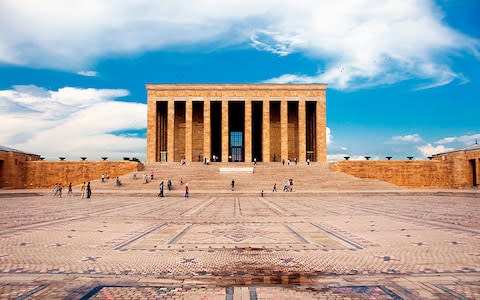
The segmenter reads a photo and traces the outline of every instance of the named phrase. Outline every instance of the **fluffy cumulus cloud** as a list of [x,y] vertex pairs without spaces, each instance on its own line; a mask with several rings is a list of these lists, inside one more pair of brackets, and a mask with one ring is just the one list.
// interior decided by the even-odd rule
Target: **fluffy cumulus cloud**
[[245,45],[282,56],[294,53],[302,53],[318,61],[320,68],[316,74],[284,74],[266,81],[275,83],[292,82],[302,83],[325,82],[338,89],[368,87],[393,83],[412,78],[423,79],[425,84],[418,88],[429,88],[447,84],[456,80],[462,82],[467,80],[462,74],[452,68],[440,58],[448,53],[467,51],[479,57],[479,41],[452,29],[444,22],[441,12],[432,0],[345,0],[337,1],[305,0],[299,5],[298,1],[286,0],[233,0],[157,1],[141,0],[121,1],[107,0],[63,1],[5,0],[0,2],[0,62],[12,64],[42,66],[72,70],[76,72],[92,67],[98,59],[112,55],[138,53],[171,47],[200,46],[210,45],[213,49],[230,45]]
[[433,146],[431,143],[425,145],[417,147],[418,151],[425,157],[432,156],[432,155],[446,152],[454,150],[454,148],[449,148],[442,145]]
[[114,134],[126,130],[136,129],[141,131],[146,125],[146,104],[116,101],[117,98],[128,95],[128,91],[119,89],[102,89],[65,87],[55,91],[31,85],[29,86],[16,86],[9,90],[0,90],[0,118],[2,122],[0,129],[0,144],[14,148],[40,154],[50,158],[61,156],[77,159],[82,156],[86,156],[90,159],[98,159],[103,156],[117,159],[126,156],[135,156],[144,159],[145,147],[145,140],[142,136]]
[[409,134],[411,135],[399,136],[393,136],[392,139],[393,142],[397,142],[412,143],[417,143],[421,141],[422,140],[419,134]]

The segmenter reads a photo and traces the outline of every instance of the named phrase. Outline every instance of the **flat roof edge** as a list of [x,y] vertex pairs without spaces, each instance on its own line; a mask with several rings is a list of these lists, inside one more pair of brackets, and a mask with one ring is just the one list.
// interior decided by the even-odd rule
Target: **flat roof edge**
[[145,84],[146,88],[149,90],[210,90],[214,89],[223,90],[248,89],[257,90],[255,89],[272,90],[324,90],[327,88],[327,84],[323,83],[319,83],[317,84]]

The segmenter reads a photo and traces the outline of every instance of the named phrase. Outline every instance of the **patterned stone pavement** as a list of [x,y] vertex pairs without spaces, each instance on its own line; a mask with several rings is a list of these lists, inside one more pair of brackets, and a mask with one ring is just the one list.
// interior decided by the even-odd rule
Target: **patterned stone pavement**
[[477,192],[420,192],[396,191],[344,193],[270,193],[265,196],[232,193],[192,195],[188,200],[175,194],[159,199],[146,192],[135,195],[121,194],[111,190],[88,200],[75,197],[53,198],[48,194],[8,194],[5,190],[0,195],[0,299],[157,299],[162,298],[185,299],[475,299],[480,297],[480,198]]

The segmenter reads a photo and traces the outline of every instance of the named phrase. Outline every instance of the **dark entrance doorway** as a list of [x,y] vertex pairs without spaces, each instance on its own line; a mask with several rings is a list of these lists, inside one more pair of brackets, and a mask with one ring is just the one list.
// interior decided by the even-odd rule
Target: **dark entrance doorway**
[[469,159],[469,167],[472,180],[471,179],[471,184],[474,188],[475,187],[478,185],[477,178],[476,165],[476,161],[475,159],[471,159],[470,161]]
[[164,101],[157,101],[157,133],[156,131],[157,139],[156,137],[157,144],[157,156],[154,161],[160,161],[164,162],[168,160],[174,161],[173,160],[174,153],[167,153],[167,135],[168,127],[167,129],[168,115],[168,102]]
[[254,101],[256,102],[252,102],[252,156],[251,160],[255,159],[258,161],[262,161],[263,154],[262,150],[262,146],[263,114],[263,103],[259,101]]
[[229,116],[229,160],[235,162],[240,162],[244,161],[244,121],[245,109],[243,101],[236,101],[232,102],[229,102],[229,106],[228,110]]
[[316,154],[315,156],[316,148],[316,102],[311,101],[307,101],[306,104],[306,159],[309,159],[311,161],[316,161],[317,159]]
[[221,149],[222,127],[222,109],[220,101],[211,101],[210,104],[211,113],[210,122],[211,130],[210,134],[211,138],[211,161],[222,161],[221,153],[222,153]]

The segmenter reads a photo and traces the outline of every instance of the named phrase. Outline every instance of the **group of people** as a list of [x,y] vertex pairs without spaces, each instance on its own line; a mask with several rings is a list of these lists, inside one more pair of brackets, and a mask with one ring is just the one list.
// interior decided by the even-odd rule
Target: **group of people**
[[[53,196],[61,198],[62,196],[63,187],[62,186],[60,183],[56,183],[53,190]],[[68,188],[67,196],[73,196],[72,185],[72,183],[69,183]]]
[[[85,181],[81,188],[81,198],[90,198],[92,194],[91,186],[89,181],[87,185]],[[61,198],[62,196],[63,187],[60,183],[56,183],[53,189],[53,196]],[[73,194],[72,183],[70,182],[67,187],[67,194],[70,198]]]
[[[161,181],[159,185],[159,192],[158,197],[164,197],[164,181]],[[189,188],[188,183],[185,183],[185,190],[184,197],[187,198],[189,197]],[[170,191],[174,190],[173,189],[173,184],[171,180],[169,179],[167,182],[167,189]],[[181,177],[180,180],[180,185],[183,185],[183,177]]]
[[[283,191],[286,192],[293,192],[294,190],[293,179],[289,178],[291,179],[286,180],[283,187]],[[275,182],[272,189],[272,192],[277,192],[277,186]]]
[[91,186],[89,181],[86,185],[86,182],[84,182],[81,188],[81,198],[91,198],[92,192]]
[[110,178],[109,174],[105,175],[106,174],[102,174],[101,179],[102,183],[104,183],[110,179]]
[[[154,174],[152,170],[150,175],[149,175],[146,173],[144,173],[142,179],[144,184],[150,183],[149,182],[154,180]],[[136,180],[137,178],[137,174],[135,171],[133,174],[133,179]]]

